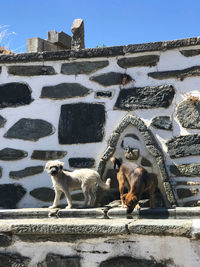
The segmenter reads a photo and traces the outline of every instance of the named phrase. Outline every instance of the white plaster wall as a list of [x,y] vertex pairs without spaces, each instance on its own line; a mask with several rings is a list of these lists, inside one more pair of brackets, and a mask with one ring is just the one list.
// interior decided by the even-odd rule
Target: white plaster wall
[[[71,157],[95,157],[97,169],[98,162],[106,147],[109,137],[117,125],[127,113],[138,116],[149,126],[153,118],[157,116],[164,115],[171,116],[173,123],[173,130],[169,131],[161,130],[150,127],[163,151],[167,165],[174,163],[176,164],[199,163],[200,157],[196,156],[175,159],[171,160],[167,154],[165,142],[172,137],[194,133],[200,133],[200,130],[183,129],[180,124],[176,115],[176,108],[178,103],[185,99],[190,95],[200,96],[200,77],[187,78],[182,81],[176,79],[158,80],[148,77],[148,72],[180,69],[184,69],[195,65],[199,65],[200,60],[200,56],[190,57],[185,57],[179,53],[179,49],[155,52],[149,52],[126,55],[126,57],[130,57],[142,55],[160,55],[160,60],[157,66],[153,67],[138,67],[123,69],[117,65],[117,60],[123,56],[108,58],[95,58],[89,59],[90,61],[103,60],[109,60],[109,64],[107,67],[89,75],[65,75],[60,73],[62,63],[69,62],[68,60],[47,62],[43,62],[18,63],[16,65],[43,65],[53,66],[58,74],[54,75],[27,77],[8,75],[6,67],[10,64],[1,64],[2,70],[0,77],[0,83],[20,82],[24,82],[28,84],[32,90],[32,97],[34,100],[30,105],[22,106],[15,108],[5,108],[0,110],[0,113],[7,121],[4,127],[0,129],[0,149],[7,147],[18,149],[22,149],[28,152],[28,157],[20,160],[9,162],[1,161],[0,165],[3,169],[3,174],[0,183],[9,183],[18,182],[22,184],[28,192],[37,187],[51,187],[51,182],[48,176],[45,172],[41,174],[24,178],[17,181],[9,178],[9,172],[23,169],[26,167],[37,165],[44,165],[45,161],[33,160],[29,159],[33,150],[63,150],[68,152],[66,156],[63,160],[65,163],[65,168],[69,168],[67,160]],[[80,103],[78,102],[99,103],[105,103],[106,114],[105,135],[102,143],[97,143],[70,145],[60,145],[58,142],[58,123],[61,105],[71,103]],[[135,80],[124,87],[127,88],[134,87],[152,86],[170,84],[174,86],[176,93],[173,102],[169,108],[160,108],[144,110],[141,109],[128,112],[124,111],[112,110],[122,86],[113,86],[105,87],[89,80],[90,76],[112,71],[125,73],[130,75]],[[55,128],[55,133],[36,142],[4,138],[3,136],[11,126],[23,117],[37,119],[42,119],[51,123]],[[53,100],[40,98],[42,87],[50,85],[56,85],[60,83],[79,83],[88,88],[94,91],[88,96],[63,100]],[[27,193],[25,197],[20,202],[18,207],[38,207],[51,204],[36,200]],[[113,90],[114,94],[113,98],[94,98],[94,92],[101,90]],[[172,182],[186,179],[186,177],[176,178],[170,175]],[[186,200],[189,201],[197,198],[200,199],[200,194]],[[192,181],[200,181],[200,176],[192,178]],[[88,59],[77,59],[77,61],[88,61]],[[191,47],[186,49],[200,48],[200,46]],[[182,204],[181,200],[178,204]]]

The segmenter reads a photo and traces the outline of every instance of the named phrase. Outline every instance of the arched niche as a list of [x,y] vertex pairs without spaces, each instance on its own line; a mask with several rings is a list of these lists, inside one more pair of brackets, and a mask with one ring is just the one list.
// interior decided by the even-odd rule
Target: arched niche
[[[124,149],[127,145],[131,146],[131,137],[134,141],[132,143],[134,148],[139,150],[140,155],[137,161],[141,166],[141,160],[145,158],[151,163],[151,167],[154,173],[156,173],[158,181],[158,187],[163,197],[163,200],[165,204],[165,207],[171,207],[176,205],[176,201],[174,195],[169,179],[165,166],[163,154],[159,146],[152,133],[145,124],[139,117],[128,114],[121,121],[115,129],[109,138],[107,147],[102,156],[99,162],[98,171],[104,180],[106,175],[108,168],[111,168],[111,163],[109,159],[113,156],[120,157],[125,161],[124,153]],[[149,172],[151,172],[148,165],[143,167]]]

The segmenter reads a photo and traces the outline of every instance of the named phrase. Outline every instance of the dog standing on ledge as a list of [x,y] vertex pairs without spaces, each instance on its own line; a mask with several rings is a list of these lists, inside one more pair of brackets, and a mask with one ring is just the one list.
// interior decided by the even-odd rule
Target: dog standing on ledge
[[46,164],[45,169],[51,176],[52,181],[55,192],[55,196],[54,200],[53,205],[48,208],[56,208],[59,202],[62,192],[65,194],[68,204],[67,208],[72,208],[71,191],[79,189],[82,189],[85,199],[83,207],[88,206],[93,206],[95,201],[95,185],[96,183],[102,188],[106,190],[110,190],[110,186],[111,178],[107,179],[106,184],[101,180],[100,176],[96,171],[88,169],[84,169],[76,170],[71,172],[63,170],[64,163],[60,161],[57,160],[53,161],[48,161]]
[[[149,192],[150,200],[150,207],[153,208],[153,197],[156,185],[156,182],[154,178],[149,176],[147,171],[142,167],[136,164],[131,162],[123,163],[118,159],[114,157],[110,159],[114,166],[114,169],[117,170],[117,177],[119,184],[119,189],[121,202],[123,207],[125,206],[124,204],[126,204],[127,208],[127,213],[131,213],[135,207],[140,210],[139,201],[143,193],[143,192],[147,191]],[[123,195],[124,191],[124,187],[128,187],[128,193]],[[125,199],[125,203],[124,202]]]

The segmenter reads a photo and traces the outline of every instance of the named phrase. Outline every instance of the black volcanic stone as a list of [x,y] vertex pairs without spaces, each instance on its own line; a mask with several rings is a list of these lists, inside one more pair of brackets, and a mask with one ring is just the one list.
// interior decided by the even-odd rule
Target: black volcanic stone
[[65,151],[61,151],[45,150],[34,150],[31,156],[31,159],[42,160],[46,160],[44,161],[50,160],[54,160],[62,158],[66,156],[67,154],[67,152]]
[[172,130],[172,122],[169,116],[161,116],[153,118],[152,123],[151,121],[151,126],[152,126],[159,129],[168,130]]
[[40,96],[41,98],[60,99],[70,98],[77,97],[82,97],[87,95],[91,93],[91,90],[85,87],[80,84],[76,83],[63,83],[54,86],[50,86],[44,87],[42,89],[41,96]]
[[2,176],[2,168],[0,166],[0,179]]
[[22,159],[28,156],[28,153],[26,151],[20,150],[9,148],[5,148],[1,150],[0,151],[0,160],[9,161]]
[[10,233],[0,233],[0,247],[7,247],[11,245],[12,243],[12,234]]
[[147,167],[148,167],[152,166],[151,162],[147,159],[144,157],[142,157],[141,161],[141,165]]
[[9,177],[13,179],[18,179],[23,178],[29,176],[35,175],[43,172],[44,171],[44,167],[42,166],[30,166],[32,167],[28,167],[22,170],[16,171],[12,171],[9,173]]
[[[32,189],[34,190],[30,191],[30,195],[35,198],[42,201],[47,202],[52,202],[54,199],[55,194],[53,189],[45,187],[39,187],[41,188]],[[61,199],[64,198],[64,194],[62,194],[61,197]]]
[[95,97],[106,97],[111,98],[113,93],[111,92],[113,91],[97,91],[99,92],[95,92]]
[[93,158],[69,158],[69,163],[70,167],[79,168],[90,168],[94,167],[95,161]]
[[148,76],[153,78],[156,79],[160,80],[174,78],[180,79],[181,81],[185,79],[185,78],[192,77],[200,76],[200,66],[194,66],[189,68],[181,70],[164,71],[158,72],[154,72],[148,73]]
[[86,143],[101,142],[103,138],[104,134],[105,114],[105,109],[104,105],[100,104],[79,103],[77,104],[67,104],[61,106],[61,112],[59,122],[59,144],[69,144]]
[[163,85],[163,86],[149,87],[138,88],[122,89],[119,94],[118,98],[115,104],[115,109],[127,110],[144,109],[160,107],[164,107],[165,108],[169,107],[174,97],[175,91],[172,85]]
[[118,85],[125,84],[131,81],[132,79],[129,75],[121,73],[113,72],[108,72],[110,73],[106,73],[90,77],[90,80],[98,83],[104,86]]
[[155,66],[157,65],[157,61],[158,63],[160,57],[157,55],[144,55],[146,56],[131,57],[127,58],[123,57],[125,58],[118,59],[117,64],[121,67],[126,69],[127,68],[135,67],[140,66],[138,67],[147,66],[151,66],[149,67]]
[[76,256],[68,256],[58,255],[50,253],[48,253],[44,261],[38,264],[37,267],[71,267],[81,267],[80,258]]
[[42,120],[38,119],[34,119],[22,118],[11,127],[4,136],[4,137],[9,138],[23,139],[24,140],[36,141],[41,138],[44,137],[48,136],[54,133],[54,131],[55,131],[53,127],[49,122]]
[[182,176],[191,177],[195,177],[197,176],[198,178],[200,171],[200,164],[184,164],[180,165],[171,165],[169,166],[170,172],[176,176]]
[[1,73],[2,67],[0,65],[0,75]]
[[197,98],[192,101],[192,97],[180,103],[177,108],[177,117],[181,124],[184,128],[196,129],[200,129],[200,100]]
[[5,253],[1,252],[0,253],[0,267],[28,267],[29,263],[30,263],[31,259],[27,257],[25,257],[19,254],[10,253],[6,252]]
[[0,108],[13,107],[15,107],[29,104],[33,101],[31,97],[31,91],[27,84],[14,82],[13,83],[9,83],[3,84],[0,85]]
[[0,115],[0,127],[3,127],[6,122],[6,119],[4,118]]
[[20,65],[16,66],[9,66],[8,69],[8,73],[12,75],[23,76],[31,76],[48,75],[52,75],[56,74],[54,68],[51,66],[35,65],[23,66]]
[[170,157],[172,158],[176,158],[189,156],[196,155],[200,155],[200,134],[196,134],[192,135],[180,136],[169,139],[166,144],[168,148],[168,152]]
[[15,184],[15,183],[13,184],[0,184],[0,207],[2,207],[6,209],[9,209],[16,208],[17,203],[22,199],[26,192],[26,190],[19,184]]
[[191,57],[195,56],[200,55],[200,49],[191,49],[189,50],[183,50],[179,51],[180,53],[186,57]]
[[139,259],[127,256],[119,256],[117,257],[111,258],[100,263],[99,267],[122,267],[120,266],[129,267],[164,267],[166,266],[165,263],[156,262],[155,260]]
[[106,59],[105,61],[90,61],[78,62],[66,63],[62,64],[61,71],[61,73],[69,75],[75,74],[73,75],[84,74],[89,74],[96,71],[109,65],[109,63]]
[[179,188],[175,191],[177,191],[178,198],[182,199],[183,198],[191,197],[197,195],[199,191],[197,188]]

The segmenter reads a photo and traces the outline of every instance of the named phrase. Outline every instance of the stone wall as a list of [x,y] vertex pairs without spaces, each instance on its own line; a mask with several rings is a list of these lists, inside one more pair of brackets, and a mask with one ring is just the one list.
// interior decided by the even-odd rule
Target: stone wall
[[[122,157],[124,161],[134,159],[127,158],[126,151],[128,147],[135,153],[135,160],[145,168],[158,179],[157,204],[171,206],[175,204],[181,206],[198,206],[200,197],[199,189],[200,183],[199,171],[200,137],[200,95],[199,91],[200,73],[199,61],[200,57],[200,38],[191,38],[182,40],[115,47],[36,53],[32,53],[0,56],[0,138],[1,142],[0,153],[0,207],[4,208],[35,207],[41,207],[50,205],[54,195],[50,179],[43,169],[47,160],[60,159],[65,162],[65,169],[72,169],[89,167],[98,170],[104,179],[108,176],[112,177],[112,193],[103,195],[102,204],[118,198],[116,176],[108,159],[112,156]],[[73,192],[73,198],[78,204],[83,198],[81,191]],[[66,203],[64,198],[61,203]]]

